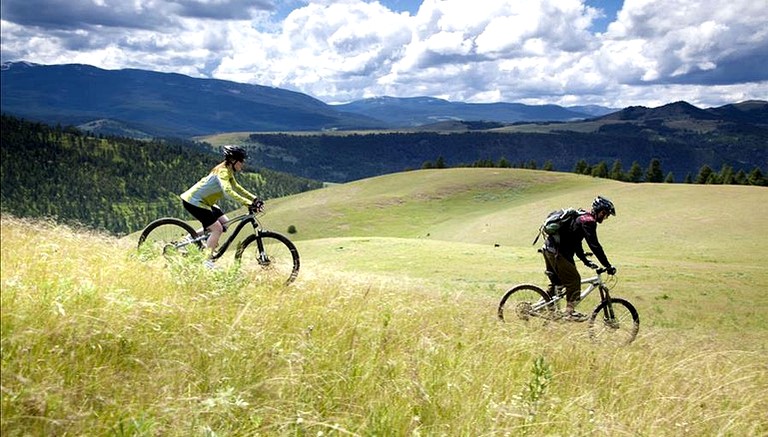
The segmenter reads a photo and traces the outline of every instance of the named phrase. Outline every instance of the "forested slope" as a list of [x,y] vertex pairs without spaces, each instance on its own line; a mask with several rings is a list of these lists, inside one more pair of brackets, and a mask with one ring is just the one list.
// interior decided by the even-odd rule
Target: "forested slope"
[[[2,115],[0,158],[2,176],[0,180],[2,211],[25,217],[55,217],[64,221],[73,221],[119,234],[141,229],[148,221],[167,215],[183,216],[187,214],[181,207],[178,195],[213,167],[221,158],[207,144],[175,139],[146,141],[117,137],[94,137],[72,128],[53,127]],[[241,184],[264,199],[287,195],[320,187],[321,183],[261,168],[258,173],[245,173],[239,177]],[[235,207],[234,203],[224,203],[224,207]]]

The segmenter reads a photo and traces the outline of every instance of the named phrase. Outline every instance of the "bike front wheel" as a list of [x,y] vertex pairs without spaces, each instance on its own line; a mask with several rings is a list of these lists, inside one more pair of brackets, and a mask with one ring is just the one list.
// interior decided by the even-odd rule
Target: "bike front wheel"
[[531,284],[522,284],[512,288],[504,294],[499,304],[497,314],[499,319],[511,321],[516,319],[532,323],[543,323],[553,318],[556,311],[556,305],[552,300],[548,293],[539,287]]
[[638,333],[640,325],[639,314],[632,304],[625,300],[617,298],[612,298],[603,301],[596,307],[591,316],[589,322],[589,335],[593,342],[609,346],[622,346],[631,343],[636,337]]
[[256,273],[269,281],[275,281],[282,282],[287,285],[293,282],[297,277],[300,265],[298,251],[293,243],[286,237],[281,234],[270,231],[261,231],[249,236],[239,245],[234,259],[239,263],[241,269],[246,273],[250,271]]
[[144,228],[140,236],[138,242],[138,246],[139,256],[145,260],[150,260],[161,256],[186,255],[191,248],[193,247],[199,250],[202,245],[200,241],[195,241],[198,235],[193,227],[180,219],[172,218],[162,218],[152,222]]

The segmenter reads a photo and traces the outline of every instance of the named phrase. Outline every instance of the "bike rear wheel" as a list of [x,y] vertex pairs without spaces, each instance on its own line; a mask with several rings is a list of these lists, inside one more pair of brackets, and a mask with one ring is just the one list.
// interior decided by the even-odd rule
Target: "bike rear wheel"
[[522,284],[514,287],[505,293],[499,304],[497,314],[499,319],[503,321],[519,320],[531,323],[544,323],[552,319],[556,312],[556,305],[552,300],[548,293],[539,287],[531,284]]
[[193,227],[180,219],[172,218],[162,218],[152,222],[144,228],[140,236],[138,242],[138,249],[140,257],[145,260],[150,260],[163,256],[186,255],[191,248],[193,247],[199,250],[202,245],[199,241],[192,242],[198,235]]
[[628,301],[617,298],[612,298],[603,301],[596,307],[591,316],[589,322],[589,335],[593,342],[609,346],[622,346],[631,343],[636,337],[638,333],[640,324],[639,316],[637,310]]
[[258,231],[257,233],[249,236],[239,245],[235,257],[236,261],[240,264],[240,268],[246,273],[252,271],[268,281],[275,281],[282,282],[287,285],[293,282],[297,277],[300,265],[298,251],[293,243],[286,237],[278,233],[270,231]]

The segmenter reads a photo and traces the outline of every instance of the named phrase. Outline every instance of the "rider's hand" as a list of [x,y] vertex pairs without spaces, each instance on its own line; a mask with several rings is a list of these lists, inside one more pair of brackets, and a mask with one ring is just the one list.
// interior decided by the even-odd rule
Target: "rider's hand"
[[612,266],[610,266],[606,268],[606,272],[610,275],[615,275],[617,271],[616,267]]
[[583,261],[585,266],[591,269],[597,269],[598,267],[598,265],[591,261],[587,260],[585,261]]
[[261,199],[256,198],[252,201],[251,208],[256,212],[262,212],[264,209],[264,203]]

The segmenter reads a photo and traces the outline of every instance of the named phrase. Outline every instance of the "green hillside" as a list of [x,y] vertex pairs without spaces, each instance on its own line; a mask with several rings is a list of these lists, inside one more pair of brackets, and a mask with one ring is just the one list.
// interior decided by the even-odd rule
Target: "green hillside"
[[[286,289],[239,275],[225,258],[217,271],[206,271],[197,261],[168,265],[143,263],[134,254],[135,234],[121,239],[47,223],[2,217],[2,435],[529,435],[765,435],[768,383],[764,359],[768,346],[768,250],[761,241],[768,221],[768,190],[758,187],[706,185],[631,184],[560,173],[504,169],[446,169],[393,174],[270,200],[262,223],[284,234],[290,225],[303,262],[298,281]],[[542,262],[531,243],[540,220],[553,208],[587,205],[598,192],[614,200],[618,214],[599,226],[600,239],[619,272],[613,294],[633,302],[641,315],[640,335],[628,348],[597,349],[588,339],[584,324],[554,324],[540,329],[496,321],[495,308],[503,292],[515,282],[543,282]],[[594,295],[582,303],[587,311],[597,303]]]
[[267,221],[282,231],[291,223],[299,230],[294,239],[306,240],[327,237],[389,237],[429,239],[481,244],[499,244],[505,247],[530,247],[542,218],[551,210],[568,206],[588,208],[595,195],[601,194],[615,200],[618,214],[600,227],[600,234],[613,251],[640,257],[680,260],[681,256],[696,260],[737,260],[744,255],[724,250],[724,246],[737,246],[750,253],[759,253],[764,250],[759,238],[754,238],[768,221],[768,190],[761,187],[653,184],[632,184],[565,173],[510,169],[464,169],[421,170],[388,175],[330,187],[271,201]]
[[[728,306],[729,311],[738,311],[728,290],[755,287],[768,290],[768,274],[764,274],[768,250],[759,236],[768,225],[768,189],[757,187],[651,184],[633,184],[562,173],[511,169],[443,169],[399,173],[331,187],[271,201],[265,224],[283,233],[292,224],[298,231],[292,235],[308,263],[319,262],[321,269],[363,271],[398,279],[405,276],[430,282],[438,281],[447,289],[481,289],[493,294],[499,292],[499,284],[510,285],[517,282],[543,282],[543,261],[532,244],[542,218],[553,209],[570,206],[587,208],[597,193],[613,199],[618,213],[599,227],[599,236],[610,260],[620,268],[621,294],[659,308],[657,299],[696,298],[690,307],[691,317],[684,325],[688,328],[697,328],[697,314],[706,301]],[[758,322],[751,318],[732,327],[740,329]]]

